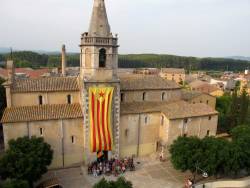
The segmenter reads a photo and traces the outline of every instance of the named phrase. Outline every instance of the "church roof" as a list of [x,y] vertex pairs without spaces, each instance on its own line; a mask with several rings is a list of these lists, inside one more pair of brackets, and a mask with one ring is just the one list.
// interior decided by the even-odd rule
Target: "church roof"
[[209,106],[203,103],[190,104],[186,102],[182,101],[178,101],[180,102],[171,103],[173,104],[168,105],[162,109],[162,111],[168,119],[180,119],[192,117],[196,117],[205,116],[214,115],[218,114],[218,112]]
[[204,93],[199,91],[195,91],[193,90],[191,91],[183,89],[182,92],[182,99],[186,101],[192,100],[193,99],[202,95],[205,96],[203,95],[209,96],[214,98],[216,98],[208,93]]
[[58,104],[56,105],[38,105],[34,106],[14,107],[6,108],[3,115],[1,122],[4,123],[29,122],[32,121],[57,120],[60,119],[67,119],[82,118],[83,116],[80,104],[70,104],[72,105],[66,104]]
[[168,103],[164,102],[139,102],[127,103],[121,104],[121,114],[129,114],[150,113],[156,112],[160,113],[164,113],[167,118],[171,120],[172,119],[180,119],[192,117],[196,117],[214,115],[218,114],[218,112],[213,109],[209,106],[205,104],[200,103],[194,104],[190,104],[184,101],[175,101],[177,102],[172,102]]
[[199,96],[203,94],[202,92],[196,91],[182,90],[182,99],[186,101],[188,101]]
[[178,89],[180,88],[178,84],[172,81],[166,80],[157,75],[150,75],[132,74],[125,74],[123,75],[119,75],[119,77],[121,81],[121,90],[149,90],[168,89]]
[[104,0],[94,0],[94,4],[92,14],[91,20],[89,28],[89,30],[88,34],[91,36],[104,37],[108,37],[110,34],[110,27],[107,16],[105,4]]
[[47,77],[45,78],[29,79],[25,79],[21,80],[21,79],[15,81],[15,82],[12,87],[12,92],[16,93],[23,92],[43,92],[62,91],[79,91],[79,88],[78,81],[77,77]]

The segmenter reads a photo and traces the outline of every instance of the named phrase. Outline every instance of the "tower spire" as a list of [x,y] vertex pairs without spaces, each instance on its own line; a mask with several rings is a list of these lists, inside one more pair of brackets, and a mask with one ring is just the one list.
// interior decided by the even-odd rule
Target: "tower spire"
[[104,37],[108,37],[110,34],[110,26],[109,24],[104,0],[94,0],[94,4],[92,14],[91,20],[89,28],[89,35],[91,36]]

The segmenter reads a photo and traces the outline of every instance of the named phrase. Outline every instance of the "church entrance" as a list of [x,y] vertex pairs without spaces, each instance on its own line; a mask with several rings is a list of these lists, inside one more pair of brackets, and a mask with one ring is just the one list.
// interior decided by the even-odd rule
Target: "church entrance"
[[97,161],[99,162],[103,162],[108,161],[108,151],[100,151],[98,152],[97,153]]

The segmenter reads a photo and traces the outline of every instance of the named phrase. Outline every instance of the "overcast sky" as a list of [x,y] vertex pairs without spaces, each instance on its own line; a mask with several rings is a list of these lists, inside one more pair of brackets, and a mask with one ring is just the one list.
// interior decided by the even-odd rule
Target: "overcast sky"
[[[110,24],[113,33],[119,33],[120,53],[161,53],[191,56],[232,56],[237,55],[246,56],[250,56],[250,0],[106,0],[106,5]],[[93,0],[0,0],[0,47],[12,47],[16,49],[59,51],[63,43],[65,43],[68,51],[79,52],[80,34],[88,30]]]

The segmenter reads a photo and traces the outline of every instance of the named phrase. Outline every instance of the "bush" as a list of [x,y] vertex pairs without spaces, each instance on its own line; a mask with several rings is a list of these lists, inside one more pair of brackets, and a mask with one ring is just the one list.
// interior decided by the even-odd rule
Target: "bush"
[[0,158],[0,173],[1,177],[5,179],[7,178],[19,180],[26,180],[32,186],[33,182],[41,178],[42,175],[47,172],[47,167],[51,164],[53,153],[51,149],[50,145],[44,142],[43,138],[39,138],[33,137],[31,138],[25,137],[14,140],[9,140],[9,148],[4,155]]
[[171,161],[174,167],[178,170],[186,171],[189,170],[194,173],[197,166],[208,173],[209,176],[218,175],[238,175],[241,171],[246,171],[250,173],[250,162],[249,158],[250,154],[250,126],[238,126],[231,131],[232,137],[232,141],[230,141],[213,137],[208,137],[201,139],[194,137],[187,137],[189,138],[180,137],[171,145],[170,149],[171,157]]
[[112,181],[108,182],[107,180],[103,178],[101,181],[96,184],[95,184],[93,188],[133,188],[132,183],[128,181],[123,177],[119,177],[117,181]]
[[7,180],[0,185],[0,187],[5,188],[29,188],[29,185],[27,181],[19,180],[13,180],[9,179]]

